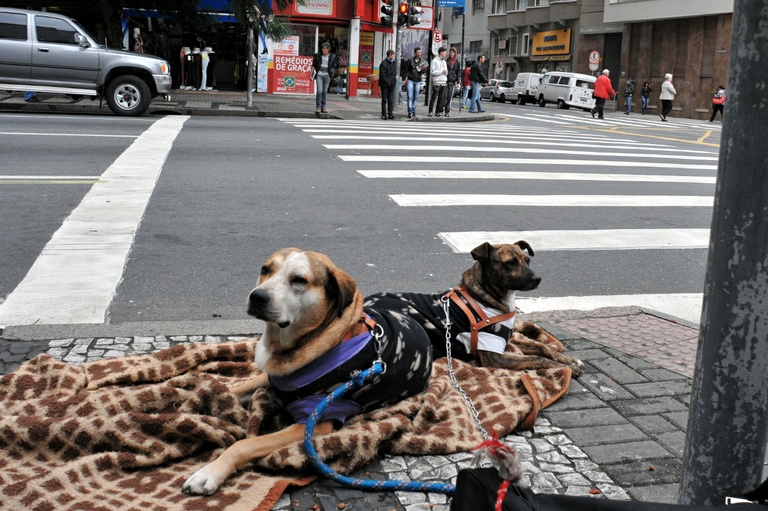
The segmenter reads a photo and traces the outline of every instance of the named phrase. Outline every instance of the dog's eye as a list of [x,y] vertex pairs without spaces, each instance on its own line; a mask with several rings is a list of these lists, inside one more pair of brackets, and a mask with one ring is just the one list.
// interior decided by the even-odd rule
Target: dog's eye
[[291,284],[300,285],[305,285],[308,283],[307,279],[299,275],[294,275],[290,280]]
[[512,259],[508,261],[507,262],[506,264],[513,267],[518,265],[518,260],[516,259]]
[[267,275],[269,271],[267,266],[265,265],[261,267],[261,272],[260,272],[262,276],[263,276]]

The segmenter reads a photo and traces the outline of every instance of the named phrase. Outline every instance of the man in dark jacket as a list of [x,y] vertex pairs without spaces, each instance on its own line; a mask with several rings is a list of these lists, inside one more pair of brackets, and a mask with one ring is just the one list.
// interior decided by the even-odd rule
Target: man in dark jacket
[[379,64],[379,79],[378,81],[381,94],[381,119],[394,119],[394,111],[396,104],[396,86],[398,82],[396,73],[395,52],[391,49],[386,52],[386,58]]
[[403,83],[406,87],[407,96],[408,116],[409,119],[416,116],[417,98],[421,89],[422,77],[429,68],[429,62],[422,58],[422,49],[418,47],[414,49],[413,58],[405,61],[401,67],[401,75]]
[[485,112],[481,105],[480,88],[488,82],[488,80],[482,69],[486,60],[485,55],[480,55],[477,61],[472,66],[470,72],[470,79],[472,90],[472,98],[470,103],[469,112],[472,113],[478,112],[479,113]]
[[331,52],[331,46],[329,42],[324,42],[320,51],[313,56],[313,68],[312,77],[316,83],[316,105],[315,114],[327,113],[326,106],[327,94],[331,81],[335,77],[338,66],[338,59],[337,55]]

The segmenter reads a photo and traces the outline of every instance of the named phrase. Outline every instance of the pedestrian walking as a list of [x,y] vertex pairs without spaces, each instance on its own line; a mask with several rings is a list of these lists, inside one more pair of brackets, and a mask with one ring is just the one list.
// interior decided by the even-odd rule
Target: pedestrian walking
[[635,90],[634,84],[629,80],[627,80],[624,91],[625,103],[626,108],[625,113],[626,115],[630,115],[632,108],[632,101]]
[[446,95],[445,110],[445,116],[449,117],[452,110],[452,101],[457,87],[461,79],[461,68],[459,60],[457,58],[457,50],[452,46],[449,51],[449,56],[446,62],[448,72],[447,77],[445,95]]
[[660,100],[662,104],[662,109],[660,116],[661,121],[667,122],[667,115],[671,112],[673,101],[676,95],[676,91],[672,83],[673,75],[668,72],[665,76],[665,80],[661,87]]
[[485,63],[486,59],[485,55],[480,55],[477,61],[470,67],[470,79],[472,91],[472,97],[469,108],[469,113],[480,113],[485,112],[481,105],[481,101],[480,90],[483,85],[487,84],[488,80],[482,69],[482,65]]
[[321,51],[317,53],[313,56],[313,78],[316,83],[316,104],[315,113],[327,113],[326,106],[327,94],[331,81],[335,76],[338,68],[338,60],[337,55],[331,52],[331,46],[329,42],[324,42],[321,47]]
[[406,88],[407,98],[408,118],[410,119],[416,116],[417,98],[421,89],[422,77],[430,65],[426,60],[422,58],[422,50],[418,46],[414,51],[413,57],[407,60],[402,67],[401,72],[402,83]]
[[437,103],[437,109],[435,113],[435,117],[440,117],[445,108],[445,94],[447,82],[447,76],[448,72],[445,58],[447,49],[441,46],[438,50],[438,55],[432,61],[430,67],[431,93],[428,110],[428,116],[431,117],[434,111],[435,103]]
[[595,105],[591,111],[591,114],[594,119],[596,115],[598,119],[604,119],[604,106],[606,101],[617,94],[613,88],[609,78],[610,71],[605,68],[597,79],[595,83],[594,89]]
[[378,81],[381,94],[381,118],[385,120],[388,119],[394,119],[394,111],[396,104],[396,87],[398,84],[395,59],[395,52],[391,49],[386,52],[386,58],[379,64],[379,79]]
[[652,90],[648,81],[643,84],[641,91],[641,114],[644,115],[646,110],[648,107],[650,94]]
[[721,118],[722,121],[724,114],[724,105],[726,97],[726,92],[724,86],[720,85],[717,90],[712,99],[712,112],[710,117],[709,122],[713,122],[716,116],[717,112],[720,112]]
[[462,88],[461,105],[461,109],[465,109],[465,110],[469,108],[469,102],[471,87],[471,83],[470,78],[471,72],[472,62],[468,60],[465,63],[465,67],[462,72]]

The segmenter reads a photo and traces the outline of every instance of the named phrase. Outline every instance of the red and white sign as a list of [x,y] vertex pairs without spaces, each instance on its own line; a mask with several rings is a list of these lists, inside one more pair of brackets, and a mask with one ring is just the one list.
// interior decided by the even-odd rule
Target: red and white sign
[[442,42],[443,38],[442,36],[442,32],[438,29],[436,29],[433,35],[433,39],[434,43],[438,44]]
[[594,50],[589,52],[589,68],[591,71],[595,71],[599,68],[600,62],[600,53]]

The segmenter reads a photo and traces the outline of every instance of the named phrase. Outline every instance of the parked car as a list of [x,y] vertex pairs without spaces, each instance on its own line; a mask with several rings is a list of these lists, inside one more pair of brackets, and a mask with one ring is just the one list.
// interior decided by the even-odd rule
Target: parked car
[[0,90],[19,91],[30,91],[56,94],[79,95],[105,98],[110,109],[117,115],[138,116],[146,111],[153,97],[164,95],[167,100],[171,85],[170,64],[156,56],[109,49],[100,45],[74,20],[65,16],[47,12],[0,7]]
[[567,109],[571,107],[581,108],[586,111],[592,109],[595,103],[593,94],[596,77],[582,74],[566,72],[550,72],[541,77],[538,87],[538,101],[540,107],[544,107],[548,103],[555,103],[559,109]]
[[538,89],[539,82],[543,74],[535,73],[519,73],[513,83],[511,91],[510,90],[511,101],[521,105],[528,103],[533,103],[537,101]]
[[512,82],[510,81],[495,79],[490,79],[487,85],[483,86],[480,91],[481,99],[487,99],[493,102],[496,101],[505,102],[511,98],[510,91],[512,87]]

